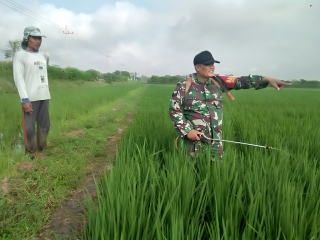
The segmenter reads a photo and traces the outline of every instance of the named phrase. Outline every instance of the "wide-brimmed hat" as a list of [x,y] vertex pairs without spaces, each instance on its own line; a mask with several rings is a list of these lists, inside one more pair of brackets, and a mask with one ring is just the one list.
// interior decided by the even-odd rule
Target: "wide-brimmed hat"
[[27,44],[29,36],[40,37],[47,37],[42,34],[41,33],[40,29],[32,26],[28,27],[24,29],[24,34],[23,39],[21,43],[22,48],[25,49],[27,46]]
[[211,53],[208,51],[204,51],[198,54],[194,57],[194,62],[193,60],[194,65],[200,64],[209,65],[216,63],[220,63],[220,61],[216,61],[213,57]]

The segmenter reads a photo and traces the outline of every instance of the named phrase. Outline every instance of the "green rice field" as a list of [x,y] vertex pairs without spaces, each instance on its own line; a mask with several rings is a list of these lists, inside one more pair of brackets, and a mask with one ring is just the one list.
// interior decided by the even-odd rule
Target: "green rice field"
[[[21,128],[21,108],[18,95],[1,95],[2,100],[6,102],[6,106],[1,105],[1,110],[7,109],[6,119],[1,114],[1,133],[3,133],[1,141],[0,166],[0,239],[6,240],[19,239],[38,239],[53,238],[55,233],[50,230],[46,236],[43,235],[51,221],[52,214],[62,209],[64,202],[74,195],[75,191],[83,190],[87,175],[92,176],[92,169],[99,174],[99,170],[93,169],[92,166],[104,166],[108,163],[113,164],[115,149],[111,147],[108,138],[117,134],[120,129],[125,129],[127,124],[126,117],[135,111],[146,88],[146,84],[118,84],[110,85],[99,83],[94,84],[84,83],[82,87],[72,83],[70,89],[65,81],[54,83],[61,86],[51,91],[50,109],[51,119],[51,127],[48,139],[48,149],[51,153],[50,155],[38,154],[32,160],[29,154],[25,154],[19,135]],[[17,139],[9,137],[17,131]],[[76,218],[72,213],[69,218]],[[79,219],[81,227],[82,219]],[[72,237],[71,227],[70,232]]]
[[[126,85],[102,86],[76,87],[66,87],[62,89],[51,91],[51,97],[49,109],[51,125],[50,129],[49,140],[66,131],[72,129],[77,129],[77,126],[70,126],[70,121],[86,115],[91,111],[99,107],[118,100],[127,95],[132,90],[136,89],[140,84],[128,84]],[[15,164],[16,160],[22,158],[24,151],[24,144],[21,139],[23,130],[22,121],[22,117],[20,100],[18,94],[8,94],[6,95],[0,95],[0,112],[3,112],[0,116],[0,131],[1,135],[0,144],[0,178],[6,171],[10,171],[10,167]]]
[[225,143],[223,161],[211,161],[209,153],[192,158],[180,150],[175,150],[174,141],[176,134],[168,114],[169,102],[174,86],[153,85],[149,87],[132,125],[123,138],[116,159],[115,167],[98,182],[98,199],[97,203],[87,198],[87,209],[88,223],[85,225],[83,239],[305,239],[320,239],[320,175],[319,171],[320,143],[320,129],[318,125],[320,121],[320,91],[309,89],[286,89],[279,91],[273,89],[232,91],[236,100],[232,102],[225,98],[223,134],[223,139],[270,146],[284,151],[271,150],[229,143]]
[[[225,143],[223,160],[212,161],[209,152],[192,158],[181,149],[175,150],[175,139],[177,135],[168,113],[169,101],[175,85],[125,84],[73,87],[57,87],[52,90],[50,104],[51,126],[48,141],[53,145],[48,148],[57,151],[47,158],[37,161],[30,160],[24,152],[21,138],[22,124],[19,97],[15,94],[0,95],[0,179],[7,175],[11,189],[9,193],[0,196],[0,239],[31,239],[49,223],[49,217],[52,211],[59,209],[63,200],[85,179],[87,165],[93,161],[107,161],[108,136],[115,135],[118,128],[125,124],[129,126],[123,133],[115,159],[115,165],[97,181],[97,199],[86,196],[85,216],[82,234],[74,239],[258,239],[320,239],[320,174],[319,169],[320,147],[320,97],[320,89],[285,89],[278,91],[273,89],[232,91],[234,102],[225,97],[223,128],[223,139],[274,147],[281,151],[229,143]],[[30,162],[35,165],[31,172],[16,170],[20,162]],[[138,111],[133,119],[129,121],[125,117],[132,111]]]

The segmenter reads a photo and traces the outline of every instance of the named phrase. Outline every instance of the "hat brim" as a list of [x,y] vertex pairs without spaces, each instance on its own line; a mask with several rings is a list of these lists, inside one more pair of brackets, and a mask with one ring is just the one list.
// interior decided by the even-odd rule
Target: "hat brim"
[[43,37],[48,38],[46,36],[39,34],[41,35],[37,34],[31,34],[28,36],[39,37]]
[[210,65],[215,63],[219,63],[221,62],[216,60],[212,59],[214,60],[209,60],[202,63],[200,64],[206,65]]

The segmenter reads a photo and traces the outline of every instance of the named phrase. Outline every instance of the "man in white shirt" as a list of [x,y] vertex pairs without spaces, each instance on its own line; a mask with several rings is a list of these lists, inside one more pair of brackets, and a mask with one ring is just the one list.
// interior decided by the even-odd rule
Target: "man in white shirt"
[[[20,96],[22,107],[23,125],[25,146],[26,152],[35,153],[46,149],[46,139],[50,128],[49,107],[49,103],[50,95],[48,81],[47,68],[49,61],[49,57],[48,53],[38,52],[41,45],[43,36],[39,28],[31,27],[27,27],[24,31],[24,36],[21,44],[22,49],[15,54],[13,62],[13,70],[14,80]],[[35,129],[35,125],[37,122],[37,132]]]

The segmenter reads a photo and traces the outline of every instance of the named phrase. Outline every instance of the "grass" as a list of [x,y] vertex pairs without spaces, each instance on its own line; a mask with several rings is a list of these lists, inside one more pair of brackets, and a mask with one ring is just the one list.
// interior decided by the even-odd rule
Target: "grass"
[[193,158],[174,147],[174,139],[176,135],[168,115],[168,104],[174,86],[150,86],[131,127],[124,137],[117,155],[115,167],[97,183],[98,202],[95,203],[87,197],[88,221],[83,239],[318,239],[320,235],[320,189],[318,185],[320,178],[318,158],[320,154],[319,141],[320,130],[317,126],[320,119],[318,90],[286,89],[279,92],[272,89],[238,91],[232,92],[237,101],[231,103],[226,98],[223,132],[224,139],[247,142],[255,144],[268,145],[285,150],[290,156],[282,152],[226,143],[223,161],[212,162],[208,153]]
[[[56,80],[71,82],[79,82],[79,80],[86,81],[95,81],[97,77],[101,78],[102,74],[100,72],[90,69],[92,70],[83,71],[76,68],[69,67],[67,68],[61,68],[58,66],[52,65],[54,66],[48,66],[48,77],[51,83]],[[0,61],[0,94],[13,94],[13,93],[17,94],[17,90],[14,83],[13,76],[13,65],[12,61]]]
[[[129,91],[135,89],[138,85],[133,84],[123,85],[120,84],[111,86],[98,84],[94,86],[90,84],[83,84],[83,87],[74,87],[76,85],[71,85],[72,87],[64,87],[65,83],[59,81],[59,85],[54,87],[57,88],[60,84],[60,89],[51,91],[50,108],[49,106],[50,114],[51,128],[48,141],[53,137],[60,134],[68,129],[72,129],[70,120],[76,119],[91,112],[93,109],[117,100],[127,95]],[[0,117],[0,133],[2,133],[0,153],[0,177],[5,174],[18,159],[21,159],[22,155],[16,151],[17,142],[21,139],[22,128],[21,105],[19,102],[19,97],[14,94],[9,95],[4,95],[0,96],[0,101],[3,103],[0,107],[1,116]]]
[[[49,145],[48,150],[52,152],[52,156],[36,161],[30,160],[26,154],[14,152],[14,143],[10,144],[11,138],[6,138],[5,145],[8,151],[1,160],[1,170],[2,176],[7,175],[11,187],[9,193],[0,196],[0,239],[31,239],[34,234],[39,231],[48,223],[50,214],[55,209],[59,208],[64,199],[68,197],[73,190],[82,186],[86,175],[90,173],[85,167],[93,161],[112,161],[110,151],[107,140],[109,136],[117,134],[117,129],[124,129],[128,124],[126,116],[136,109],[145,90],[146,85],[138,84],[115,85],[109,86],[88,86],[55,90],[51,92],[52,97],[50,101],[51,129],[48,137]],[[20,131],[20,110],[18,105],[18,114],[10,116],[8,111],[6,116],[11,119],[9,126]],[[31,171],[17,169],[22,162],[34,165]],[[5,95],[2,99],[13,99],[17,96]],[[13,107],[12,113],[15,113],[14,102],[7,100]],[[2,131],[7,131],[3,127]]]
[[[320,154],[319,143],[320,130],[317,126],[320,119],[318,90],[286,89],[279,92],[272,89],[258,90],[243,90],[233,92],[236,102],[225,100],[223,134],[224,139],[267,145],[285,150],[292,156],[276,151],[226,143],[223,161],[211,162],[209,153],[193,158],[174,147],[174,140],[177,135],[168,116],[168,105],[174,86],[130,84],[106,86],[78,81],[74,83],[56,82],[50,102],[52,127],[49,135],[50,149],[54,154],[38,161],[32,161],[23,154],[14,151],[15,142],[14,133],[21,131],[20,107],[17,96],[8,94],[0,97],[6,107],[0,110],[6,114],[0,115],[1,132],[7,132],[2,139],[2,152],[0,164],[1,174],[9,176],[10,192],[0,196],[0,239],[30,239],[48,223],[51,212],[59,207],[72,190],[81,186],[85,177],[88,173],[85,168],[91,161],[108,161],[108,136],[115,135],[117,130],[128,124],[125,117],[140,106],[137,114],[120,144],[115,167],[98,182],[98,202],[87,199],[88,219],[83,239],[258,239],[319,239],[320,191],[318,184],[320,180],[318,158]],[[16,170],[22,161],[34,164],[32,171]]]

